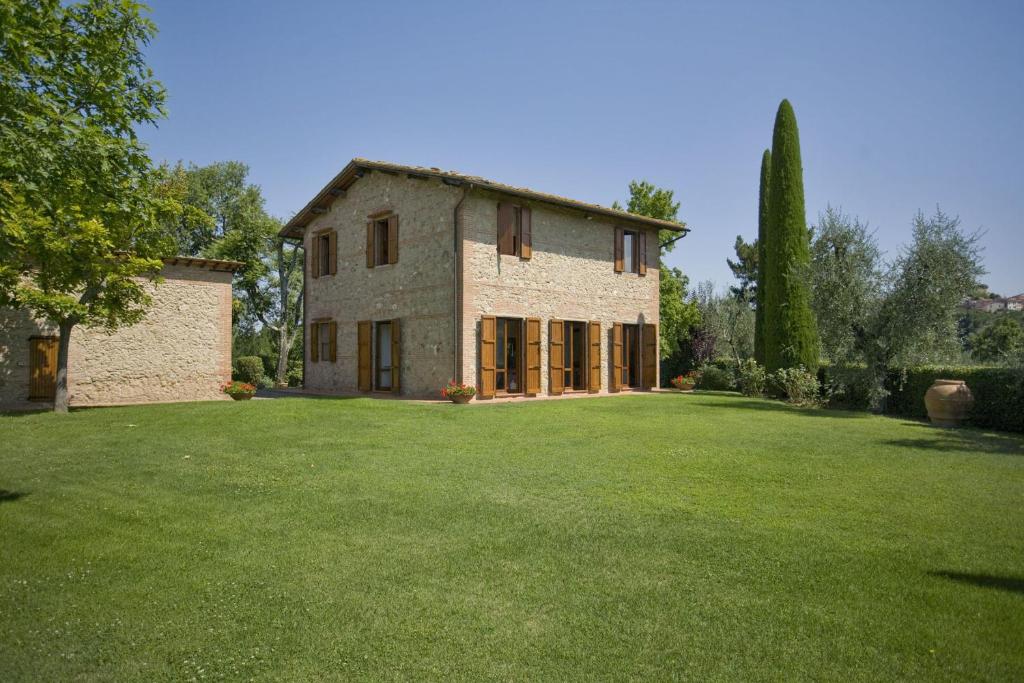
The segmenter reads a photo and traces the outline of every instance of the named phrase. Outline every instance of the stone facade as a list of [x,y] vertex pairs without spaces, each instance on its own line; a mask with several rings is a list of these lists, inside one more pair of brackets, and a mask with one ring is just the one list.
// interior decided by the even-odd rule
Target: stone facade
[[601,393],[608,393],[610,383],[609,349],[613,323],[659,324],[659,279],[657,230],[651,230],[647,238],[646,275],[614,271],[614,236],[617,225],[614,221],[595,216],[588,218],[580,212],[560,208],[539,202],[517,202],[530,207],[532,215],[532,257],[526,260],[510,255],[499,255],[497,248],[497,206],[499,201],[514,201],[491,192],[469,196],[465,204],[461,223],[463,227],[462,302],[462,376],[467,383],[479,381],[478,335],[481,315],[520,318],[541,318],[541,394],[547,394],[549,381],[549,319],[601,322]]
[[[141,322],[110,333],[80,326],[73,328],[68,362],[69,400],[71,406],[81,406],[224,399],[219,387],[231,377],[231,272],[188,265],[166,265],[161,273],[164,280],[158,285],[148,284],[153,301]],[[54,327],[33,319],[24,311],[0,308],[0,406],[16,407],[25,405],[29,392],[29,337],[56,335]]]
[[[344,393],[357,391],[358,353],[357,330],[359,321],[400,320],[400,395],[405,396],[436,396],[438,389],[454,375],[453,329],[454,311],[454,209],[462,192],[435,179],[414,179],[375,171],[353,184],[344,198],[334,201],[329,210],[306,226],[304,240],[306,259],[305,292],[305,387],[313,390]],[[369,268],[366,257],[366,235],[368,216],[391,211],[399,217],[397,263]],[[312,239],[320,230],[335,229],[337,236],[336,274],[311,277]],[[335,321],[337,332],[335,361],[311,358],[309,325],[321,320]]]
[[[608,393],[610,381],[609,349],[612,323],[659,324],[659,281],[657,227],[630,223],[627,228],[647,231],[646,275],[614,271],[616,219],[542,201],[517,199],[466,184],[447,184],[438,178],[368,170],[356,180],[351,180],[337,198],[319,205],[314,218],[300,228],[307,257],[305,283],[305,387],[326,394],[358,392],[358,321],[401,320],[401,395],[407,397],[437,397],[439,388],[453,376],[469,384],[479,384],[478,334],[481,315],[541,319],[541,396],[548,393],[548,320],[601,321],[601,393]],[[497,254],[497,206],[499,201],[509,201],[532,208],[532,259]],[[399,256],[395,264],[369,268],[366,261],[368,217],[389,211],[399,216]],[[312,278],[313,238],[324,229],[336,231],[336,273]],[[336,360],[312,360],[310,328],[319,321],[336,322]]]

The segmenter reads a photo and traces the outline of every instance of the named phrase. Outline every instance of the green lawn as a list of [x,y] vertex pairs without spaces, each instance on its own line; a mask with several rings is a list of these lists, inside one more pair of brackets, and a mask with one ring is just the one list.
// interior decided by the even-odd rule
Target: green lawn
[[468,407],[367,400],[292,399],[87,410],[64,417],[48,414],[0,416],[0,674],[4,680],[312,679],[692,679],[1021,680],[1024,676],[1024,439],[1010,435],[943,431],[917,423],[851,413],[807,411],[736,396],[670,394]]

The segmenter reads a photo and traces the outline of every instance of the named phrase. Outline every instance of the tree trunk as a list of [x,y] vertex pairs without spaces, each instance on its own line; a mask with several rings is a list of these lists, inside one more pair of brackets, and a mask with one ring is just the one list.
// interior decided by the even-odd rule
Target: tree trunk
[[54,412],[64,414],[68,413],[68,361],[71,332],[75,322],[65,321],[59,324],[59,340],[54,401],[53,408]]
[[278,333],[278,355],[275,378],[275,381],[278,386],[287,386],[288,361],[290,352],[295,336],[288,334],[288,326],[286,322],[282,320],[282,326]]

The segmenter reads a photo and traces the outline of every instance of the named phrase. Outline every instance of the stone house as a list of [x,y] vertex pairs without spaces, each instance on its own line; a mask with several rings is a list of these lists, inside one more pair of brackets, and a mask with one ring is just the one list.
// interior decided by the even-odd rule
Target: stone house
[[434,397],[450,378],[478,386],[478,397],[555,395],[571,392],[605,393],[658,387],[659,228],[685,233],[684,226],[452,172],[354,159],[282,228],[281,236],[300,241],[305,251],[305,388],[326,393],[379,392],[409,397]]
[[[78,326],[72,331],[68,365],[69,404],[73,406],[86,406],[219,399],[226,398],[219,387],[231,378],[232,310],[232,274],[241,263],[208,259],[182,257],[165,259],[161,284],[147,283],[153,300],[142,322],[111,332]],[[58,342],[56,328],[22,310],[0,307],[0,409],[23,408],[53,400]]]

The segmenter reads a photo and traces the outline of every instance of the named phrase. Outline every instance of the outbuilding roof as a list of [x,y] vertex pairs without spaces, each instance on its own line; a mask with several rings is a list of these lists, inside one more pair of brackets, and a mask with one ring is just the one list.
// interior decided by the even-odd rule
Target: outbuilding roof
[[201,268],[217,271],[225,271],[232,272],[236,271],[244,265],[243,262],[233,261],[184,256],[164,257],[163,262],[168,265],[178,265]]
[[624,222],[645,225],[685,233],[689,231],[685,224],[650,218],[611,208],[501,183],[480,177],[431,167],[410,166],[386,162],[355,158],[346,165],[305,207],[289,220],[280,232],[281,237],[300,238],[306,226],[318,215],[326,212],[331,203],[336,199],[343,196],[349,187],[368,172],[377,171],[394,174],[402,174],[416,178],[438,178],[447,184],[460,186],[468,184],[479,188],[577,210],[590,214],[608,217]]

